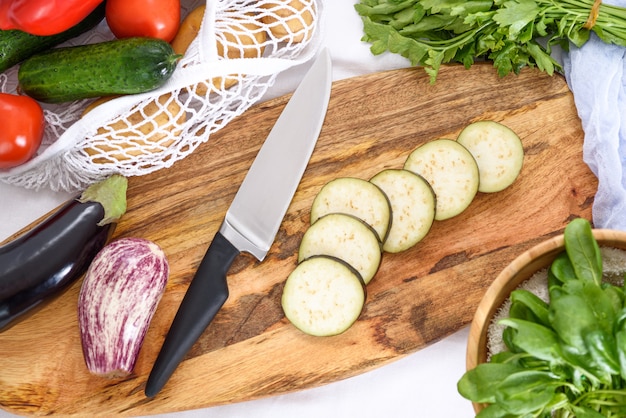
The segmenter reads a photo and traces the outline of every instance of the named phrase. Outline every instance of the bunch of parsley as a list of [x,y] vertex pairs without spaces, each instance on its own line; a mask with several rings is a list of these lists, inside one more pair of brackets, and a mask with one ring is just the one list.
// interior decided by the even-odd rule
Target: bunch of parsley
[[477,60],[491,60],[500,77],[513,72],[517,74],[525,66],[534,66],[551,75],[556,70],[561,70],[560,65],[551,55],[553,47],[557,44],[567,52],[570,43],[580,47],[588,40],[592,30],[605,42],[626,46],[626,9],[589,0],[491,0],[361,0],[354,7],[363,20],[364,34],[363,40],[370,43],[372,53],[377,55],[387,51],[399,54],[409,59],[412,65],[423,66],[434,83],[441,64],[456,62],[468,68]]

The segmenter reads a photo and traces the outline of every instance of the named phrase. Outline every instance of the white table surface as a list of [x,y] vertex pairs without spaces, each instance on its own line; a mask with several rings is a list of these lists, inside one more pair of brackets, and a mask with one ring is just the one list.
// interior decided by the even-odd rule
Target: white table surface
[[[385,366],[361,375],[323,386],[290,394],[252,401],[191,411],[159,415],[164,418],[226,417],[270,417],[274,418],[291,417],[364,417],[461,418],[474,416],[470,402],[462,398],[456,390],[456,383],[465,370],[465,352],[468,329],[464,328],[456,333],[426,348]],[[337,80],[378,71],[407,67],[409,63],[401,57],[389,54],[374,57],[369,51],[369,45],[360,41],[362,30],[361,20],[353,8],[355,0],[328,0],[324,2],[325,16],[325,46],[329,49],[333,62],[333,79]],[[0,182],[0,242],[71,196],[66,193],[46,190],[34,191],[18,188]],[[267,99],[293,91],[309,65],[305,64],[279,75],[275,85],[268,93]],[[0,409],[0,418],[14,417],[9,413]],[[2,374],[0,370],[0,385],[2,381]]]

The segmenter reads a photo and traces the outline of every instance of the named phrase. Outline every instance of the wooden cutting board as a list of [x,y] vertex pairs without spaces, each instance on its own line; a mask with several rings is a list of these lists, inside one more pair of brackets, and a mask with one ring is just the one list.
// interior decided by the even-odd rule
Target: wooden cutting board
[[[83,362],[75,310],[80,283],[29,319],[0,335],[0,406],[17,414],[100,415],[142,415],[226,404],[304,389],[350,377],[389,363],[445,337],[468,324],[484,292],[502,268],[529,247],[557,233],[574,217],[590,218],[597,181],[582,160],[583,134],[571,94],[562,76],[551,77],[532,69],[500,79],[489,64],[475,64],[469,71],[456,65],[442,68],[435,86],[421,69],[407,69],[374,74],[335,82],[321,137],[268,257],[261,264],[248,255],[238,256],[228,278],[232,296],[157,397],[148,400],[143,393],[144,384],[178,306],[199,263],[257,151],[289,97],[283,97],[255,106],[215,135],[188,158],[152,175],[129,179],[128,211],[118,226],[115,237],[134,236],[155,240],[168,254],[172,276],[149,330],[134,374],[127,379],[110,381],[89,375]],[[454,138],[466,124],[486,118],[502,122],[520,134],[526,154],[522,173],[512,187],[496,194],[479,194],[462,215],[436,223],[423,241],[409,251],[395,255],[385,254],[378,274],[368,286],[367,304],[358,322],[343,335],[319,339],[300,333],[284,317],[279,304],[283,283],[295,265],[298,245],[309,222],[309,207],[316,193],[327,181],[343,175],[368,179],[384,168],[400,168],[410,151],[422,143],[440,137]]]

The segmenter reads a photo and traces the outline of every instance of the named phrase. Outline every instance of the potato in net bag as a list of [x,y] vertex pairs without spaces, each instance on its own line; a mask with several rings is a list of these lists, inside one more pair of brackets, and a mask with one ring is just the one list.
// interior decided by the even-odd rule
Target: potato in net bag
[[[0,172],[0,181],[35,190],[46,186],[53,190],[77,191],[114,173],[126,176],[139,176],[169,167],[192,152],[212,134],[240,115],[263,96],[280,72],[306,61],[314,56],[321,42],[322,1],[318,0],[231,0],[187,2],[183,0],[181,13],[184,17],[178,35],[172,42],[173,49],[182,56],[172,76],[161,88],[141,94],[83,100],[55,105],[43,104],[46,121],[46,130],[42,146],[36,156],[25,164]],[[70,41],[67,46],[115,39],[104,22],[93,31]],[[17,66],[0,75],[0,87],[3,92],[15,93],[17,89]]]

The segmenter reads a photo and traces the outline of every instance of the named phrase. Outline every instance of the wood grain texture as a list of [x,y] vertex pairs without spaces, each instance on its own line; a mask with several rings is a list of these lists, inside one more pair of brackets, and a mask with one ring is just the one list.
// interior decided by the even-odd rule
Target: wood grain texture
[[[469,324],[484,292],[497,275],[516,256],[547,237],[560,233],[571,217],[591,218],[591,206],[598,182],[582,160],[583,134],[571,94],[561,76],[550,77],[530,68],[501,80],[490,65],[478,64],[468,70],[454,65],[442,68],[435,86],[421,69],[407,69],[374,74],[335,82],[321,137],[267,259],[261,263],[244,254],[235,261],[229,275],[230,298],[157,398],[145,399],[143,387],[175,312],[195,271],[259,147],[288,99],[284,96],[256,106],[224,128],[184,160],[167,169],[129,181],[128,211],[118,226],[115,237],[136,236],[156,241],[169,257],[171,277],[144,344],[133,376],[113,382],[89,375],[82,359],[76,313],[79,283],[35,315],[0,335],[0,406],[18,414],[99,415],[140,415],[198,408],[270,396],[326,384],[377,368],[441,339]],[[438,137],[454,138],[469,122],[487,119],[500,121],[520,134],[526,154],[522,174],[510,188],[496,194],[479,194],[462,215],[436,223],[423,241],[403,254],[385,254],[378,274],[368,286],[367,304],[358,322],[343,335],[327,338],[308,337],[291,326],[280,311],[282,284],[295,265],[298,245],[309,222],[309,208],[316,193],[327,181],[343,175],[368,179],[384,168],[400,168],[410,152],[420,144]]]

